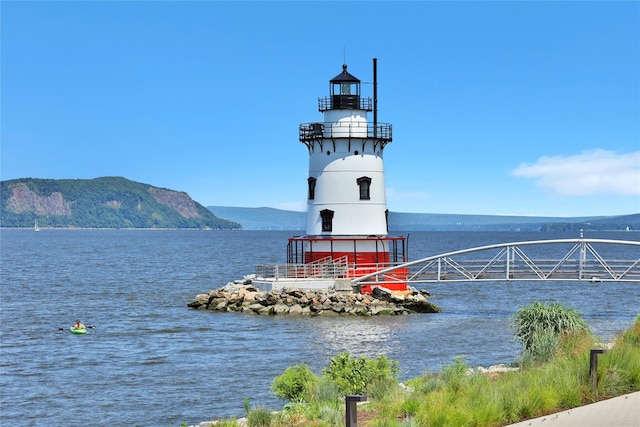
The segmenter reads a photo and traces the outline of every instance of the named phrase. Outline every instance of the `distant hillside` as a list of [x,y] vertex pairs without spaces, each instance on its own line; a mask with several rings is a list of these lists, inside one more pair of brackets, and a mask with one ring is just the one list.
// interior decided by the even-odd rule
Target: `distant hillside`
[[547,217],[519,216],[477,215],[442,214],[402,213],[389,212],[389,229],[397,231],[452,231],[540,231],[548,224],[559,222],[566,222],[589,221],[603,217],[587,217],[569,218]]
[[36,179],[30,178],[0,181],[1,209],[0,227],[33,227],[36,219],[40,228],[52,227],[87,228],[176,228],[223,229],[242,228],[238,223],[218,218],[210,211],[190,198],[186,193],[155,187],[118,177],[104,177],[93,179]]
[[[626,230],[626,226],[631,230],[640,230],[640,214],[615,217],[581,217],[569,218],[547,217],[507,216],[409,213],[389,212],[389,229],[396,232],[403,231],[523,231],[562,230],[567,227],[567,231],[592,230]],[[240,223],[244,229],[253,230],[306,230],[306,213],[268,208],[254,208],[210,206],[207,208],[217,215]],[[575,229],[570,230],[569,225],[575,225]],[[591,225],[588,229],[585,224]]]
[[208,206],[207,208],[215,215],[222,218],[233,218],[233,221],[240,223],[245,230],[302,230],[306,229],[306,212],[290,211],[266,207],[258,208],[229,207],[217,206]]
[[541,229],[544,231],[577,231],[581,230],[588,231],[598,231],[602,230],[619,231],[623,231],[627,230],[632,231],[640,231],[640,214],[632,214],[634,215],[629,215],[605,218],[585,221],[573,222],[559,222],[551,224],[547,224]]

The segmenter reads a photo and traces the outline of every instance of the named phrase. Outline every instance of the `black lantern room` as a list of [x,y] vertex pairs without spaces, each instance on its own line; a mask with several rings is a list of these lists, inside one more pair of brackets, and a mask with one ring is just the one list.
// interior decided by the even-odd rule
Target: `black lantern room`
[[347,65],[344,63],[342,73],[341,73],[330,81],[331,105],[331,109],[362,109],[360,98],[360,80],[354,76],[347,72]]

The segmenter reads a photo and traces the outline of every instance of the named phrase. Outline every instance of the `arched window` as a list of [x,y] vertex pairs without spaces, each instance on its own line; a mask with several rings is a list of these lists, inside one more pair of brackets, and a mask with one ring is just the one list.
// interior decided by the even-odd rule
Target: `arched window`
[[322,221],[322,231],[332,231],[332,221],[334,213],[334,211],[327,209],[320,211],[320,213]]
[[371,178],[364,176],[366,177],[361,177],[357,179],[357,184],[359,187],[359,196],[360,200],[370,200],[370,192]]
[[314,200],[315,198],[315,192],[316,178],[312,177],[308,177],[308,199],[310,200]]

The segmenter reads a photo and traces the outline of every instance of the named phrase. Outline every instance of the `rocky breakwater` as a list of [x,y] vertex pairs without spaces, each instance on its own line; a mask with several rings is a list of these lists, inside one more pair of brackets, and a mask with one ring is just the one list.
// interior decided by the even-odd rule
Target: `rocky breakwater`
[[228,284],[222,288],[197,295],[195,300],[187,305],[192,308],[226,312],[240,312],[248,314],[273,315],[331,316],[355,315],[360,316],[387,315],[398,315],[414,313],[434,313],[442,310],[427,300],[428,292],[413,290],[401,293],[392,292],[376,286],[372,295],[350,292],[339,292],[334,289],[313,290],[293,288],[286,288],[278,290],[262,291],[250,283],[252,278],[246,278]]

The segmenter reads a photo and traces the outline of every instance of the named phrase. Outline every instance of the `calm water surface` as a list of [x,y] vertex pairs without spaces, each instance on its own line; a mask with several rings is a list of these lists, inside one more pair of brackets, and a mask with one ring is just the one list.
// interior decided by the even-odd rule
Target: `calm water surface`
[[[630,326],[640,311],[640,283],[575,283],[571,282],[431,284],[425,286],[444,310],[441,314],[367,318],[303,318],[265,317],[189,310],[186,306],[197,295],[253,272],[255,263],[284,263],[287,239],[293,232],[45,230],[1,230],[0,235],[1,262],[0,425],[15,426],[164,426],[196,423],[212,418],[242,415],[244,397],[254,404],[278,409],[283,404],[268,390],[272,380],[289,366],[305,362],[318,374],[333,355],[346,351],[359,356],[385,355],[400,362],[403,381],[447,364],[457,355],[464,355],[472,366],[514,362],[520,350],[512,338],[509,319],[518,308],[537,300],[557,300],[580,310],[598,335],[607,339]],[[572,235],[539,233],[459,233],[417,232],[410,236],[411,259],[482,245],[517,241],[577,237]],[[76,318],[96,327],[83,336],[75,336],[66,330]],[[584,237],[639,240],[637,233],[595,233]]]

